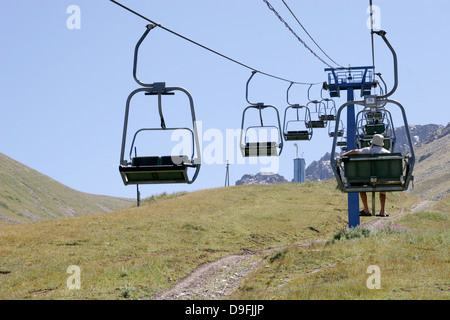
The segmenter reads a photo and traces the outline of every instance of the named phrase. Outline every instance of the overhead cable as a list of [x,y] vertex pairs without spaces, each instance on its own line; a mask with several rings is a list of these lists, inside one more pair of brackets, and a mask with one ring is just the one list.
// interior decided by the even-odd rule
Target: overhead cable
[[372,0],[369,1],[370,9],[370,15],[371,33],[371,41],[372,51],[372,55],[373,71],[374,75],[376,74],[375,71],[375,55],[374,40],[374,36],[373,17],[373,11]]
[[303,85],[315,85],[322,84],[322,82],[312,83],[294,81],[268,73],[260,71],[250,66],[223,54],[210,48],[195,41],[172,30],[163,26],[160,24],[155,22],[133,10],[118,2],[114,0],[109,0],[112,2],[126,10],[149,22],[162,29],[193,44],[221,57],[250,70],[257,72],[263,75],[277,79],[283,81]]
[[310,51],[314,56],[324,64],[330,68],[335,69],[337,69],[328,63],[313,51],[295,32],[290,26],[281,16],[271,4],[270,4],[268,0],[263,0],[263,1],[268,7],[277,17],[286,27],[303,45],[306,49]]
[[282,0],[283,3],[298,23],[308,36],[320,50],[327,58],[335,64],[342,68],[346,68],[344,67],[335,61],[323,50],[309,33],[299,20],[291,9],[284,0]]

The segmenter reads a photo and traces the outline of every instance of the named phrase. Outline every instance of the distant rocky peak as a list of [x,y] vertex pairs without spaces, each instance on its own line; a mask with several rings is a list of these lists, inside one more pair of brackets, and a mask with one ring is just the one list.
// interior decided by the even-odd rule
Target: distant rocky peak
[[[437,139],[439,134],[445,127],[441,125],[433,124],[429,124],[425,125],[409,125],[409,131],[413,147],[415,147],[422,143],[428,143],[433,141]],[[405,128],[406,127],[403,126],[395,128],[396,143],[395,148],[395,152],[399,152],[405,154],[409,152],[409,145],[406,134]]]
[[330,164],[331,158],[331,153],[326,152],[324,156],[317,161],[313,161],[305,170],[305,176],[306,180],[313,181],[317,181],[317,180],[321,181],[330,179],[334,177],[334,175]]
[[260,172],[255,175],[253,174],[247,174],[243,175],[241,179],[236,181],[235,185],[245,185],[262,184],[266,184],[281,183],[288,182],[284,177],[278,174],[272,173],[264,173]]

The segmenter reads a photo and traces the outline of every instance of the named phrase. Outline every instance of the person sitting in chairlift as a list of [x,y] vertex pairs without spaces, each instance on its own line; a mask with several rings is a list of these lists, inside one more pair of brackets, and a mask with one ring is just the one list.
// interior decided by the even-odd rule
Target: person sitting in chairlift
[[[364,154],[391,153],[386,149],[384,147],[384,136],[380,134],[375,134],[370,142],[371,146],[360,149],[356,149],[343,153],[341,157],[349,155]],[[367,196],[366,192],[360,192],[360,196],[363,203],[364,208],[358,212],[360,216],[371,216],[371,214],[368,205]],[[385,210],[386,194],[385,192],[380,192],[380,214],[376,216],[380,216],[385,217],[389,216]]]

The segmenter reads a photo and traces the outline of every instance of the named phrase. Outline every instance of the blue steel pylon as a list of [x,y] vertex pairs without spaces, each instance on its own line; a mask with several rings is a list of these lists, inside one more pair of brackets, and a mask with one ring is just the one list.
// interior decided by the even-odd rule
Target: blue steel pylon
[[[373,67],[364,67],[334,68],[326,68],[324,72],[328,72],[328,79],[327,86],[331,97],[340,97],[340,90],[346,90],[347,94],[347,102],[354,101],[354,90],[361,90],[361,96],[371,94],[371,88],[373,84]],[[357,227],[360,223],[359,212],[359,193],[348,193],[348,224],[349,228]],[[356,128],[356,122],[354,104],[348,106],[347,111],[347,150],[352,150],[356,148],[355,136]]]

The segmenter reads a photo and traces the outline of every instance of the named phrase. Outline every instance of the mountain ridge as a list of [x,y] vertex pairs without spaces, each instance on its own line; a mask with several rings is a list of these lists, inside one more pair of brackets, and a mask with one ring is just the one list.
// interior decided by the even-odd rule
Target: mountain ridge
[[241,177],[241,179],[237,180],[235,184],[237,186],[241,185],[260,184],[266,184],[281,183],[288,182],[283,176],[278,174],[272,173],[261,173],[261,172],[255,175],[253,174],[246,174]]
[[411,192],[412,194],[421,198],[428,198],[434,200],[441,200],[446,194],[450,193],[450,122],[446,127],[442,126],[433,132],[430,132],[428,136],[422,141],[417,143],[414,149],[415,151],[416,164],[414,172],[414,183]]
[[101,213],[106,213],[131,206],[134,202],[130,199],[97,195],[81,192],[73,189],[1,153],[0,154],[0,225],[7,224],[28,222]]

